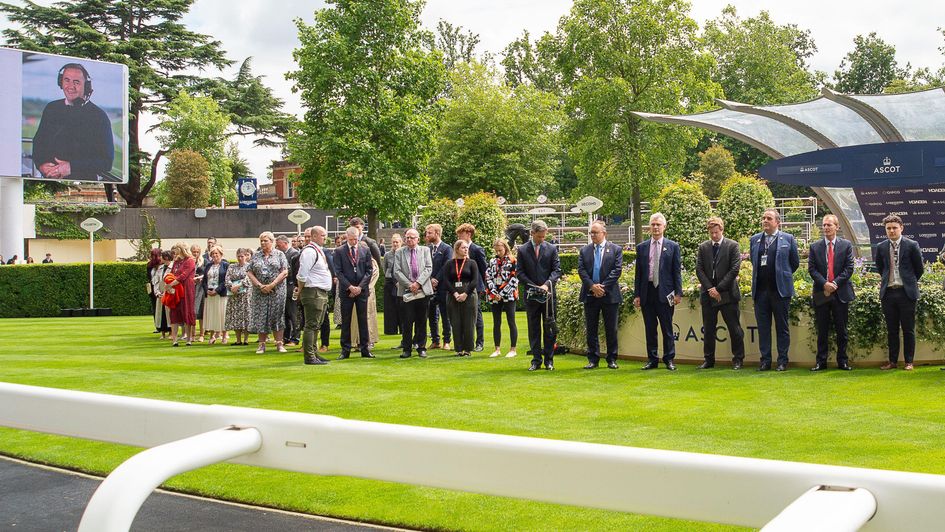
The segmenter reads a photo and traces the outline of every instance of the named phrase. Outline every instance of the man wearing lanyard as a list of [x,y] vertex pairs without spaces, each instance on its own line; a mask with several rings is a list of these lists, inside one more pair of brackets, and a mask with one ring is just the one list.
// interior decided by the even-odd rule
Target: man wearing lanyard
[[822,231],[824,238],[811,244],[808,259],[808,271],[814,283],[812,292],[817,332],[817,347],[816,364],[810,371],[821,371],[827,368],[827,357],[829,333],[832,325],[836,335],[838,369],[851,371],[847,354],[848,333],[847,328],[849,303],[854,300],[855,296],[851,280],[854,268],[853,257],[853,246],[849,241],[837,236],[838,226],[838,219],[834,214],[825,215],[822,221]]
[[370,351],[368,340],[367,308],[368,296],[371,289],[370,281],[373,270],[373,262],[370,251],[367,246],[359,241],[361,234],[357,227],[349,227],[345,233],[346,241],[334,251],[334,268],[338,283],[342,315],[341,350],[340,360],[349,358],[351,347],[351,330],[352,308],[356,309],[359,331],[359,342],[362,358],[376,358]]
[[310,365],[319,365],[328,364],[327,360],[318,355],[315,344],[316,336],[318,330],[323,321],[328,304],[328,295],[333,283],[327,259],[322,249],[327,235],[326,228],[319,226],[314,226],[306,233],[311,235],[311,242],[302,249],[299,259],[299,268],[297,276],[299,297],[305,310],[305,322],[302,342],[303,346],[304,363]]
[[601,314],[603,314],[607,350],[606,357],[608,368],[617,370],[617,331],[619,308],[622,298],[618,282],[622,269],[622,251],[620,247],[606,240],[606,227],[602,221],[592,223],[590,231],[592,242],[580,250],[578,269],[582,284],[579,300],[584,303],[588,362],[584,369],[594,369],[598,367],[600,357],[599,324]]
[[752,295],[754,299],[755,313],[758,330],[760,357],[759,371],[769,371],[772,365],[771,338],[771,324],[773,316],[777,337],[778,360],[776,371],[785,371],[789,362],[788,352],[790,347],[789,316],[790,302],[795,293],[793,283],[793,274],[799,266],[799,255],[795,239],[791,234],[779,231],[780,215],[776,209],[768,209],[764,211],[762,220],[763,232],[753,235],[750,239],[750,256],[752,263]]
[[411,350],[415,345],[419,358],[426,358],[427,319],[430,297],[434,294],[431,280],[432,268],[432,259],[429,248],[419,245],[419,231],[411,228],[405,232],[405,246],[397,251],[393,263],[393,274],[398,286],[398,297],[402,297],[404,301],[402,308],[403,314],[401,321],[403,354],[399,358],[408,358],[412,357]]
[[913,370],[913,361],[915,349],[915,323],[916,303],[919,296],[918,281],[924,272],[924,267],[920,247],[916,242],[902,235],[903,223],[898,215],[889,215],[883,219],[888,239],[877,246],[875,263],[878,272],[882,277],[879,291],[883,313],[886,321],[888,342],[888,361],[879,369],[888,370],[897,368],[900,349],[900,328],[903,336],[902,348],[905,360],[905,370]]

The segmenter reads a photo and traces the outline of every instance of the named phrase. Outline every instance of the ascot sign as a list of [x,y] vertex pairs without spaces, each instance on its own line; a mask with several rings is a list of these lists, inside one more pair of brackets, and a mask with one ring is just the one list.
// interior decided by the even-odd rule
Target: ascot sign
[[899,165],[893,166],[892,164],[893,160],[887,156],[882,161],[883,166],[875,167],[873,173],[876,174],[890,174],[899,173],[901,166]]

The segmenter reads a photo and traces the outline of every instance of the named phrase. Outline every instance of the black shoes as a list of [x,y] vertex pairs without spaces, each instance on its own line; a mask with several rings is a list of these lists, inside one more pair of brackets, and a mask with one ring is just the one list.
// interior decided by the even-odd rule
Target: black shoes
[[838,369],[845,371],[850,371],[854,369],[849,365],[850,364],[845,363],[843,364],[838,365]]
[[735,370],[739,370],[741,369],[743,365],[742,361],[738,360],[734,361],[733,360],[732,369]]
[[539,369],[540,369],[541,363],[537,361],[532,361],[529,368],[528,367],[528,371],[535,371]]
[[308,355],[304,355],[304,365],[324,365],[328,364],[328,361],[320,357],[316,356]]
[[655,369],[659,367],[659,363],[654,361],[650,361],[645,364],[641,369],[644,370],[648,370]]
[[585,365],[583,369],[589,370],[592,369],[597,369],[598,367],[598,363],[592,362],[590,362],[586,365]]
[[552,371],[554,370],[554,366],[552,362],[546,362],[544,365],[546,370]]
[[350,357],[350,353],[348,352],[342,352],[337,359],[338,360],[342,360],[347,359]]
[[761,362],[758,367],[757,371],[770,371],[771,369],[771,363],[769,362]]
[[404,359],[410,358],[412,356],[410,352],[403,352],[400,356],[399,358]]
[[713,368],[715,364],[714,363],[714,362],[706,361],[701,364],[701,365],[696,368],[699,369],[706,369]]
[[779,363],[776,368],[776,371],[781,372],[786,371],[787,369],[787,365],[783,363]]
[[822,371],[827,369],[827,368],[826,364],[817,363],[814,367],[810,368],[811,373],[812,372],[817,372]]
[[672,371],[676,371],[676,367],[673,361],[668,361],[667,363],[666,361],[666,366],[667,370]]
[[611,369],[618,369],[618,365],[617,365],[616,361],[608,361],[607,364],[608,368]]
[[372,359],[376,358],[374,354],[369,351],[361,354],[361,357],[364,358],[368,358]]

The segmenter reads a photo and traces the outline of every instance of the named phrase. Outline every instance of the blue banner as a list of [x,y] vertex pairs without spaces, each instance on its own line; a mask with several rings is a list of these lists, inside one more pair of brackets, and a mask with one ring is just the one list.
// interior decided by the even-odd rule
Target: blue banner
[[255,209],[257,206],[258,188],[255,178],[239,178],[237,181],[237,190],[239,201],[239,208]]

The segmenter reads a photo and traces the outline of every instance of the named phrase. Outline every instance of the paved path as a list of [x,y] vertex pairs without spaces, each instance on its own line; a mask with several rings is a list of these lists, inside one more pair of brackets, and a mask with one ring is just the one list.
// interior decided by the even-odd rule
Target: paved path
[[[34,532],[76,531],[84,509],[101,480],[96,478],[0,457],[0,531]],[[233,504],[201,498],[157,491],[149,497],[137,515],[132,528],[133,532],[154,531],[198,531],[202,532],[257,531],[287,532],[304,531],[342,532],[396,530],[388,528]]]

